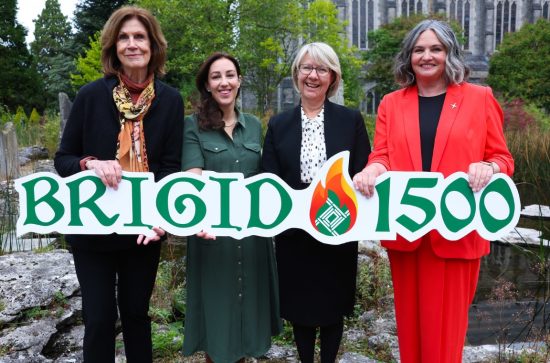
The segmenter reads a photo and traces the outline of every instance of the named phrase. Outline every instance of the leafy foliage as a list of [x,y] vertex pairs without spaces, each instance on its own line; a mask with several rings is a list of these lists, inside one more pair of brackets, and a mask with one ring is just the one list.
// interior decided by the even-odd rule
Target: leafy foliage
[[112,12],[120,7],[129,3],[129,0],[81,0],[77,3],[74,15],[74,24],[76,29],[76,33],[73,40],[72,46],[75,51],[79,53],[83,52],[89,46],[89,38],[93,37],[99,31],[100,31]]
[[58,0],[46,0],[45,6],[41,13],[35,21],[34,41],[31,44],[31,51],[34,57],[37,69],[44,81],[46,102],[49,107],[57,107],[57,98],[59,92],[70,92],[70,75],[74,70],[73,54],[70,47],[67,46],[71,39],[71,27],[67,19],[60,10],[60,5]]
[[490,60],[489,76],[487,80],[488,84],[508,98],[521,98],[545,109],[547,113],[550,112],[550,62],[547,61],[550,57],[550,22],[541,19],[534,24],[525,24],[517,33],[508,33],[498,49]]
[[101,62],[101,53],[100,34],[98,31],[94,37],[90,39],[90,45],[83,56],[78,56],[76,63],[76,73],[71,74],[71,83],[74,88],[78,89],[84,85],[97,79],[103,77]]
[[360,76],[361,68],[364,62],[357,54],[358,50],[355,46],[349,47],[345,27],[347,24],[338,19],[338,12],[334,3],[328,0],[316,0],[310,4],[304,15],[305,25],[303,36],[307,42],[316,41],[320,41],[325,42],[333,47],[339,58],[341,65],[344,83],[344,95],[346,104],[356,107],[362,95],[360,84]]
[[12,113],[20,104],[28,110],[35,106],[39,107],[42,103],[41,94],[42,85],[32,61],[32,57],[29,52],[25,43],[26,29],[16,21],[16,0],[4,0],[0,2],[0,70],[0,84],[4,85],[0,89],[0,104],[7,106]]
[[[212,51],[225,51],[233,54],[239,59],[245,78],[245,87],[249,87],[255,95],[263,114],[272,106],[272,98],[279,83],[290,74],[290,65],[299,47],[309,41],[324,41],[332,45],[339,54],[344,70],[344,77],[346,81],[346,97],[354,95],[354,89],[358,87],[358,73],[362,62],[353,57],[353,50],[348,50],[344,24],[338,20],[337,11],[333,3],[328,0],[318,0],[308,3],[298,0],[263,1],[251,0],[213,0],[206,2],[199,0],[175,0],[171,1],[149,0],[136,0],[136,4],[149,9],[158,18],[169,45],[167,82],[179,87],[183,94],[190,95],[195,91],[194,79],[200,65]],[[200,24],[200,26],[189,26],[189,24]]]

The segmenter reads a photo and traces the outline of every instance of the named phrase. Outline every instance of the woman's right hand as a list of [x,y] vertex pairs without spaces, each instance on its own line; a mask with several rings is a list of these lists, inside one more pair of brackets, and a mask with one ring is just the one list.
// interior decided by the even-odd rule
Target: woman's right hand
[[197,237],[208,240],[216,240],[216,236],[209,233],[203,230],[203,231],[200,232],[196,234]]
[[93,159],[86,162],[85,166],[87,170],[93,170],[100,178],[103,184],[108,187],[112,187],[116,191],[121,180],[122,176],[122,168],[117,160],[97,160]]
[[379,163],[373,163],[366,166],[362,171],[358,173],[353,177],[353,181],[355,189],[359,191],[368,198],[372,197],[374,193],[374,187],[376,182],[376,178],[383,173],[387,171],[385,166]]

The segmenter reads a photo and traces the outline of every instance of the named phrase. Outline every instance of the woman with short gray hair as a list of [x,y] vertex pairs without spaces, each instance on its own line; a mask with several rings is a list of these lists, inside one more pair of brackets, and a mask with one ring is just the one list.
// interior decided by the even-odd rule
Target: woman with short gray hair
[[[262,164],[264,171],[276,174],[294,189],[306,189],[312,182],[316,174],[327,159],[344,150],[350,151],[349,170],[350,175],[357,173],[366,163],[371,148],[361,113],[331,102],[327,99],[336,93],[341,79],[341,69],[337,55],[328,44],[317,42],[304,45],[297,54],[292,66],[292,76],[295,88],[299,92],[301,104],[290,110],[272,117],[269,123],[263,149]],[[319,327],[321,346],[320,359],[321,363],[334,363],[338,352],[343,330],[343,317],[353,312],[357,263],[357,241],[335,246],[321,243],[305,231],[292,229],[275,237],[280,293],[281,316],[292,323],[294,336],[301,362],[310,363],[314,362],[314,351],[317,331]]]

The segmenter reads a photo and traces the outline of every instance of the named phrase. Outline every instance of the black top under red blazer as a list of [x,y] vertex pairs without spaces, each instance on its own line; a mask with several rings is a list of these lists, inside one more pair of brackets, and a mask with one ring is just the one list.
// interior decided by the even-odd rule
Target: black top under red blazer
[[[82,86],[75,99],[57,152],[54,159],[55,167],[60,176],[65,177],[80,172],[80,160],[90,155],[100,160],[114,160],[120,126],[118,111],[114,102],[112,92],[118,81],[118,77],[106,77]],[[143,120],[144,133],[149,169],[154,174],[157,181],[170,173],[179,172],[181,167],[181,155],[183,132],[184,108],[182,98],[177,90],[155,79],[155,97]],[[71,243],[77,243],[82,247],[106,249],[118,249],[136,245],[136,235],[67,235],[67,240]]]

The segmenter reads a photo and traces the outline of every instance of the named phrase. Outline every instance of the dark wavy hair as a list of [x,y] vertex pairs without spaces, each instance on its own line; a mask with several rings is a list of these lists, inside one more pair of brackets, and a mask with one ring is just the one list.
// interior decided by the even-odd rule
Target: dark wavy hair
[[[223,52],[215,52],[208,57],[202,64],[199,69],[196,79],[196,87],[200,94],[200,102],[197,108],[197,114],[198,124],[201,129],[208,129],[213,130],[222,129],[225,125],[223,119],[223,112],[212,96],[211,92],[208,92],[206,86],[211,65],[216,61],[220,59],[228,59],[234,64],[239,78],[241,77],[241,71],[240,66],[235,57]],[[240,93],[240,87],[237,92],[237,98]]]
[[447,53],[444,76],[447,84],[459,84],[468,79],[470,71],[464,60],[463,54],[459,43],[455,34],[450,26],[445,22],[432,19],[427,19],[418,24],[407,34],[402,43],[401,49],[395,59],[394,66],[394,74],[396,82],[403,87],[407,87],[416,83],[415,75],[412,68],[411,61],[412,52],[417,41],[421,34],[427,30],[432,30],[443,45]]
[[157,20],[148,10],[135,6],[124,6],[113,12],[105,24],[101,34],[101,58],[104,74],[108,76],[118,74],[121,67],[121,63],[117,56],[116,45],[120,30],[125,22],[132,19],[138,19],[147,30],[150,42],[151,52],[151,57],[148,66],[148,74],[154,74],[162,77],[165,73],[165,68],[167,43]]

